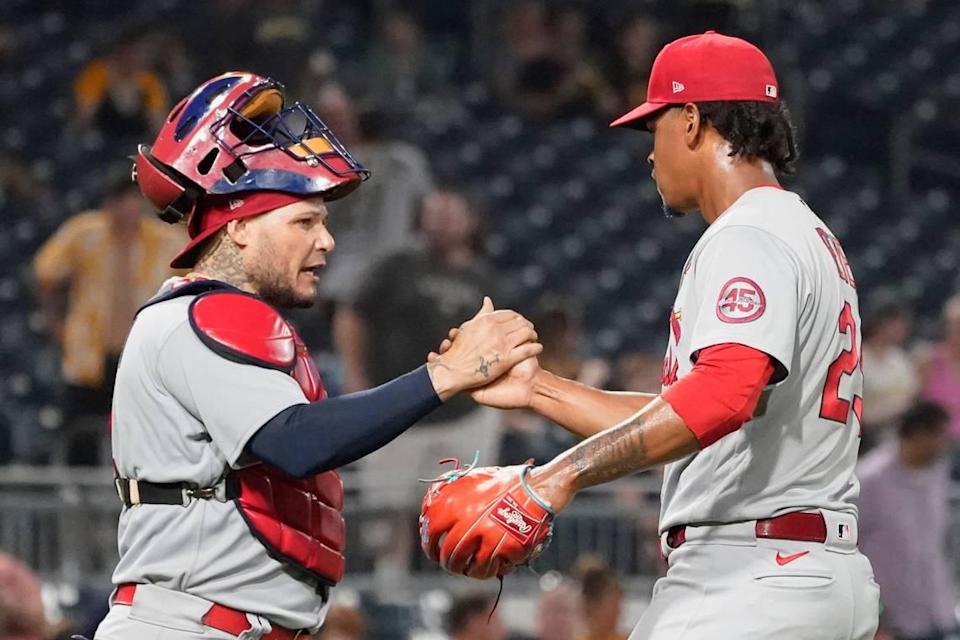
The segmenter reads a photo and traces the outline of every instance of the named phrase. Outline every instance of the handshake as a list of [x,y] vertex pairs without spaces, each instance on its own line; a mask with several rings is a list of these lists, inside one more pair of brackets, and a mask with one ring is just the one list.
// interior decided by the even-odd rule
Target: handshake
[[[553,507],[530,488],[528,478],[532,464],[509,467],[461,468],[457,467],[431,483],[423,500],[420,521],[420,542],[424,553],[448,572],[482,579],[505,575],[539,555],[549,542],[552,533]],[[528,407],[533,394],[533,384],[540,369],[536,357],[543,349],[532,323],[512,310],[494,310],[491,299],[485,298],[479,313],[458,328],[452,329],[437,350],[428,355],[428,368],[437,393],[444,400],[459,392],[468,391],[476,402],[501,409]]]
[[500,409],[522,408],[528,406],[532,393],[534,380],[539,368],[536,357],[543,349],[533,324],[517,312],[510,310],[495,310],[490,297],[485,297],[481,309],[475,316],[458,327],[452,329],[435,352],[428,355],[428,370],[438,396],[445,401],[460,392],[469,391],[476,402]]

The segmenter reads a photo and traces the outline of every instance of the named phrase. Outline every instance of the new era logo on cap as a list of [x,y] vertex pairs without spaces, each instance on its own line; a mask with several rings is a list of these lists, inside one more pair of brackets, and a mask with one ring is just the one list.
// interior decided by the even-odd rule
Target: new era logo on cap
[[685,85],[677,81],[672,81],[672,92],[675,94],[679,93],[685,90]]

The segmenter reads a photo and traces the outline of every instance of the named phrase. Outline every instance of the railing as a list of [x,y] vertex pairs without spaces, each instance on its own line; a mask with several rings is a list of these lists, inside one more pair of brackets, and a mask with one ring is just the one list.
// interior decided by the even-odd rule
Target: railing
[[[120,506],[109,469],[11,466],[0,469],[0,548],[25,561],[47,580],[72,583],[80,581],[106,581],[116,561],[116,527]],[[538,569],[567,569],[582,552],[599,553],[612,565],[626,572],[649,574],[656,572],[656,532],[658,480],[651,476],[641,476],[588,491],[577,500],[558,522],[554,542],[537,564]],[[390,528],[398,522],[383,511],[362,507],[362,500],[351,500],[349,495],[378,489],[360,485],[362,475],[347,472],[345,479],[347,489],[346,516],[351,544],[348,571],[354,575],[370,572],[375,563],[375,548],[366,532],[378,526]],[[413,572],[433,572],[434,568],[412,548],[411,568]],[[416,541],[416,518],[413,512],[400,515],[399,521],[410,528],[409,539]]]
[[[107,584],[116,559],[116,527],[119,505],[109,469],[10,466],[0,468],[0,548],[30,564],[45,580],[77,584],[82,582]],[[568,570],[582,553],[596,553],[620,573],[645,583],[659,572],[658,548],[656,538],[659,478],[651,473],[590,489],[579,496],[557,521],[554,542],[536,563],[536,570]],[[383,512],[362,508],[360,500],[348,498],[346,513],[350,546],[348,572],[355,584],[370,584],[376,553],[365,532],[378,525],[391,527]],[[960,487],[954,487],[951,503],[951,549],[960,551]],[[413,580],[426,580],[437,571],[411,546]],[[349,493],[378,489],[359,485],[360,475],[346,474],[345,483]],[[410,528],[410,541],[416,541],[416,524],[413,512],[401,519]],[[955,573],[960,579],[960,553],[954,553]]]
[[0,469],[0,548],[27,563],[46,579],[75,583],[84,580],[100,580],[109,575],[116,560],[116,527],[119,503],[109,469],[9,466]]

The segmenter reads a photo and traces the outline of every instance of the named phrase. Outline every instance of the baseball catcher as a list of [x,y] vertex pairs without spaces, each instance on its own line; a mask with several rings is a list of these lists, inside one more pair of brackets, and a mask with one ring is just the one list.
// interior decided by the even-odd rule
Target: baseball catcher
[[115,384],[112,428],[117,491],[123,503],[118,532],[119,552],[110,611],[97,630],[96,640],[230,638],[249,640],[290,640],[321,627],[331,590],[343,577],[345,541],[342,481],[335,470],[383,446],[454,394],[488,382],[541,350],[531,324],[513,311],[495,309],[487,298],[476,316],[461,325],[456,345],[436,360],[369,391],[330,399],[306,346],[279,310],[312,305],[320,273],[335,243],[326,226],[326,202],[350,195],[369,175],[310,108],[298,102],[287,106],[282,84],[250,73],[230,72],[205,82],[173,108],[153,144],[138,148],[134,172],[142,192],[167,222],[187,221],[190,241],[171,263],[192,273],[170,281],[139,310],[124,349]]

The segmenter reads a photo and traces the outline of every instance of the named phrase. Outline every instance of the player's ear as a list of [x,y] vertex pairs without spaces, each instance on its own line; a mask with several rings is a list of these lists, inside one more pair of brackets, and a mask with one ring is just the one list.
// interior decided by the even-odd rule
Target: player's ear
[[686,103],[681,110],[681,117],[684,130],[684,140],[689,149],[694,149],[698,147],[703,137],[703,128],[705,123],[702,121],[699,109],[695,103]]
[[227,223],[225,230],[227,234],[234,243],[240,247],[245,246],[250,243],[252,231],[252,226],[248,223],[252,218],[242,218],[237,220],[233,220]]

